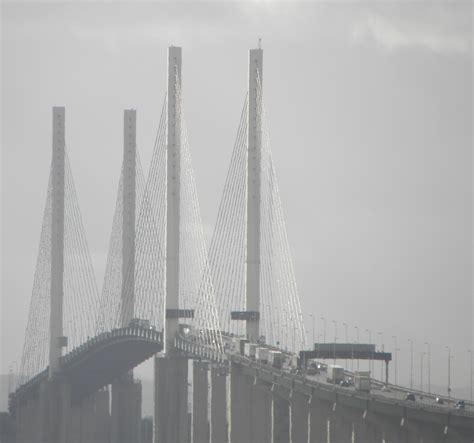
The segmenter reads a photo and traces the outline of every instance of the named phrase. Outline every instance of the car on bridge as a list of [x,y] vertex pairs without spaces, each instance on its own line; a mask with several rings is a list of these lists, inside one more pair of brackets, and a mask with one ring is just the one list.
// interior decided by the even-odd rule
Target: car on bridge
[[465,401],[463,400],[458,400],[455,404],[455,408],[457,409],[464,410],[465,408]]

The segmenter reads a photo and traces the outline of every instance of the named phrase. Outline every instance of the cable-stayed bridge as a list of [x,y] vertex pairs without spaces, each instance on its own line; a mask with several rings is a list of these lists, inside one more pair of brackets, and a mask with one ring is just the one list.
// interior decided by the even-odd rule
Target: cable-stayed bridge
[[[308,371],[308,359],[323,355],[307,346],[303,321],[265,115],[263,88],[263,49],[249,51],[248,87],[210,248],[206,248],[183,108],[181,76],[182,48],[168,48],[168,83],[149,171],[145,178],[136,142],[136,111],[124,111],[124,151],[104,282],[101,294],[96,285],[65,142],[65,108],[53,107],[53,153],[38,256],[18,384],[10,399],[10,410],[16,421],[18,442],[140,442],[141,386],[133,378],[133,369],[143,361],[154,356],[155,374],[154,442],[168,442],[390,442],[473,441],[474,413],[470,404],[464,409],[456,409],[452,398],[439,405],[429,393],[416,393],[418,401],[407,400],[408,390],[381,380],[369,380],[372,390],[336,384],[336,369],[322,364]],[[192,411],[188,412],[188,361],[192,360]],[[390,362],[391,354],[371,352],[370,358]],[[348,379],[354,376],[346,369],[341,378]],[[361,351],[356,358],[369,358]]]

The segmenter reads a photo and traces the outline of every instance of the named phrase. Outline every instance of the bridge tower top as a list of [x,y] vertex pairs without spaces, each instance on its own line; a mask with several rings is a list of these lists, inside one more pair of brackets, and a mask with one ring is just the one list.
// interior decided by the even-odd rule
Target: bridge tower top
[[62,347],[66,345],[63,335],[63,299],[64,291],[63,287],[64,273],[64,211],[65,189],[65,107],[53,107],[52,148],[52,166],[51,177],[52,195],[51,244],[51,276],[50,299],[50,335],[49,358],[49,377],[52,378],[60,369],[60,360]]
[[260,284],[260,253],[261,169],[262,128],[261,121],[261,97],[263,74],[263,51],[260,47],[249,51],[248,104],[248,147],[247,166],[248,170],[247,181],[247,279],[246,294],[246,311],[255,315],[249,315],[246,321],[247,336],[250,341],[257,342],[259,338]]
[[179,316],[171,314],[179,312],[179,275],[180,265],[179,261],[180,239],[180,210],[181,150],[181,79],[182,51],[180,47],[171,46],[168,50],[167,127],[167,220],[166,243],[166,281],[165,304],[165,353],[174,346],[174,338],[178,330]]

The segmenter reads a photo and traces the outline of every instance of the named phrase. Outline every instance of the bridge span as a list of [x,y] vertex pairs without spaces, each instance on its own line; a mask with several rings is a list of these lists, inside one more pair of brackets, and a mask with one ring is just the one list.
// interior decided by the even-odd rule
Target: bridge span
[[[142,386],[134,379],[133,368],[148,358],[154,358],[154,443],[296,443],[449,442],[472,443],[474,428],[473,404],[467,403],[466,409],[455,409],[451,400],[436,406],[429,394],[417,393],[415,402],[406,399],[407,389],[371,379],[370,393],[331,383],[323,374],[310,374],[297,355],[313,356],[306,343],[306,334],[268,133],[263,96],[263,50],[260,46],[248,52],[248,86],[215,229],[209,249],[205,243],[184,116],[182,93],[182,49],[170,46],[167,59],[168,82],[149,173],[145,179],[136,143],[136,110],[125,110],[123,122],[123,160],[102,294],[97,290],[65,142],[65,107],[53,107],[53,154],[30,309],[21,364],[19,385],[10,397],[10,412],[17,426],[17,443],[140,443]],[[277,363],[243,351],[243,341],[263,355],[271,352]],[[192,411],[188,410],[188,382],[192,378]],[[380,356],[388,362],[389,353]],[[344,377],[355,376],[346,370]],[[322,373],[327,365],[320,363]]]
[[[200,341],[197,333],[189,328],[190,333],[177,335],[175,343],[177,353],[187,360],[193,360],[193,404],[197,406],[193,411],[192,430],[187,423],[184,433],[194,435],[193,441],[267,442],[406,442],[469,442],[474,432],[474,409],[460,410],[454,409],[452,404],[438,405],[429,403],[430,395],[425,393],[425,402],[420,395],[416,402],[406,400],[398,394],[408,392],[407,388],[392,386],[390,390],[381,390],[385,383],[373,380],[374,389],[368,393],[358,391],[351,387],[343,387],[327,382],[324,371],[319,375],[307,375],[303,369],[291,366],[292,354],[282,351],[284,357],[282,367],[276,367],[241,354],[232,344],[233,338],[224,333],[227,351],[223,354],[216,353],[212,347]],[[163,332],[148,328],[127,327],[100,334],[62,357],[62,381],[68,388],[60,394],[64,405],[69,404],[64,433],[71,439],[80,438],[81,432],[73,429],[74,416],[84,416],[84,404],[98,412],[102,403],[102,411],[86,421],[89,427],[92,422],[95,429],[102,429],[100,422],[110,418],[104,403],[108,396],[107,386],[119,380],[140,363],[163,350]],[[28,430],[19,441],[30,441],[31,423],[38,423],[39,417],[32,419],[41,409],[40,397],[48,383],[48,368],[17,389],[10,399],[10,411],[17,421],[19,429]],[[202,406],[209,403],[215,407],[208,408]],[[181,389],[187,392],[187,383]]]

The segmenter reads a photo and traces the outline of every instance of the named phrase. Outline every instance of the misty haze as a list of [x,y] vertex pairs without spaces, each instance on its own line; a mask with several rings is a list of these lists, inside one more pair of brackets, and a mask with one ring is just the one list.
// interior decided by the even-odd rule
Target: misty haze
[[472,1],[355,1],[141,2],[2,1],[2,37],[2,272],[0,374],[0,443],[235,443],[474,442],[473,361],[473,276]]

